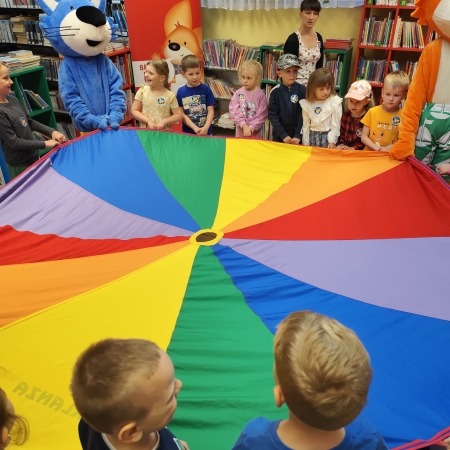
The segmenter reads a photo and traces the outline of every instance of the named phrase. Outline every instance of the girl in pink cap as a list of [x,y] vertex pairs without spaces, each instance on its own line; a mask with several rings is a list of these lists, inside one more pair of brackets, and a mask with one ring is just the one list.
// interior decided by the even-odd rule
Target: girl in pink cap
[[337,143],[337,148],[347,150],[362,150],[366,147],[361,141],[362,130],[364,126],[361,122],[361,120],[369,109],[373,107],[372,90],[370,83],[365,80],[360,80],[353,83],[345,97],[344,112],[341,119],[340,134]]

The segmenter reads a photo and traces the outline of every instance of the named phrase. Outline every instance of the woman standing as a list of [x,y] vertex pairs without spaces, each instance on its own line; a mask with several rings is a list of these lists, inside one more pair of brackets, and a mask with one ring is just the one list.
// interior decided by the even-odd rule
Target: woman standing
[[300,11],[299,15],[301,20],[301,27],[289,36],[284,46],[284,53],[288,54],[298,55],[299,63],[300,67],[298,73],[297,82],[305,86],[307,85],[309,75],[315,70],[323,67],[323,40],[321,35],[313,30],[315,24],[319,16],[321,9],[321,5],[319,0],[303,0],[300,7]]

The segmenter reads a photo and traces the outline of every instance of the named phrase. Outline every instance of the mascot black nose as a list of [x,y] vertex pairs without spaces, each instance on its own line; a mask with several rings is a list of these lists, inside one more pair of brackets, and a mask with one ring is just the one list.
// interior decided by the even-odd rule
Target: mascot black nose
[[106,18],[104,14],[100,10],[95,7],[91,6],[83,6],[76,9],[76,14],[79,20],[85,23],[98,27],[106,24]]
[[181,47],[180,46],[178,43],[170,43],[168,47],[169,47],[169,49],[173,51],[177,51],[180,50]]

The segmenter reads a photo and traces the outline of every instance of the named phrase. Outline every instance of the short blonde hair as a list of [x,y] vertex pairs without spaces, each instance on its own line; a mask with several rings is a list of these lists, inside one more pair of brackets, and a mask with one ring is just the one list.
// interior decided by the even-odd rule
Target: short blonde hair
[[409,88],[410,83],[410,79],[406,72],[400,70],[391,72],[385,77],[383,85],[385,86],[388,85],[394,89],[405,89],[405,93]]
[[239,73],[239,77],[242,78],[242,75],[244,71],[246,71],[250,72],[254,75],[256,79],[260,81],[262,78],[263,72],[263,68],[261,64],[257,61],[255,60],[245,60],[239,68],[238,73]]
[[82,418],[97,431],[108,434],[112,434],[115,427],[122,422],[140,420],[149,412],[150,405],[142,403],[140,399],[140,391],[142,387],[139,382],[139,376],[153,377],[158,367],[160,359],[160,349],[155,343],[141,339],[106,339],[92,345],[80,355],[75,365],[70,386],[75,405]]
[[351,423],[358,415],[365,405],[372,376],[369,355],[355,333],[334,319],[309,311],[291,313],[279,326],[275,337],[274,352],[277,383],[281,388],[288,408],[299,420],[310,426],[321,430],[332,431],[337,430]]
[[306,100],[311,103],[315,101],[315,90],[320,87],[329,86],[331,87],[331,91],[330,96],[334,96],[337,95],[335,88],[334,77],[332,73],[329,69],[323,68],[319,68],[312,72],[309,77],[306,92]]

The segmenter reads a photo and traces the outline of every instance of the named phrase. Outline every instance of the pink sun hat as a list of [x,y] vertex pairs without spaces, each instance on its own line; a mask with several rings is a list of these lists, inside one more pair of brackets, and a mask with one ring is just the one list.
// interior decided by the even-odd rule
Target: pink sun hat
[[356,100],[363,100],[366,98],[370,98],[372,93],[372,88],[369,82],[365,80],[354,81],[349,89],[348,93],[345,96],[345,98],[352,98]]

